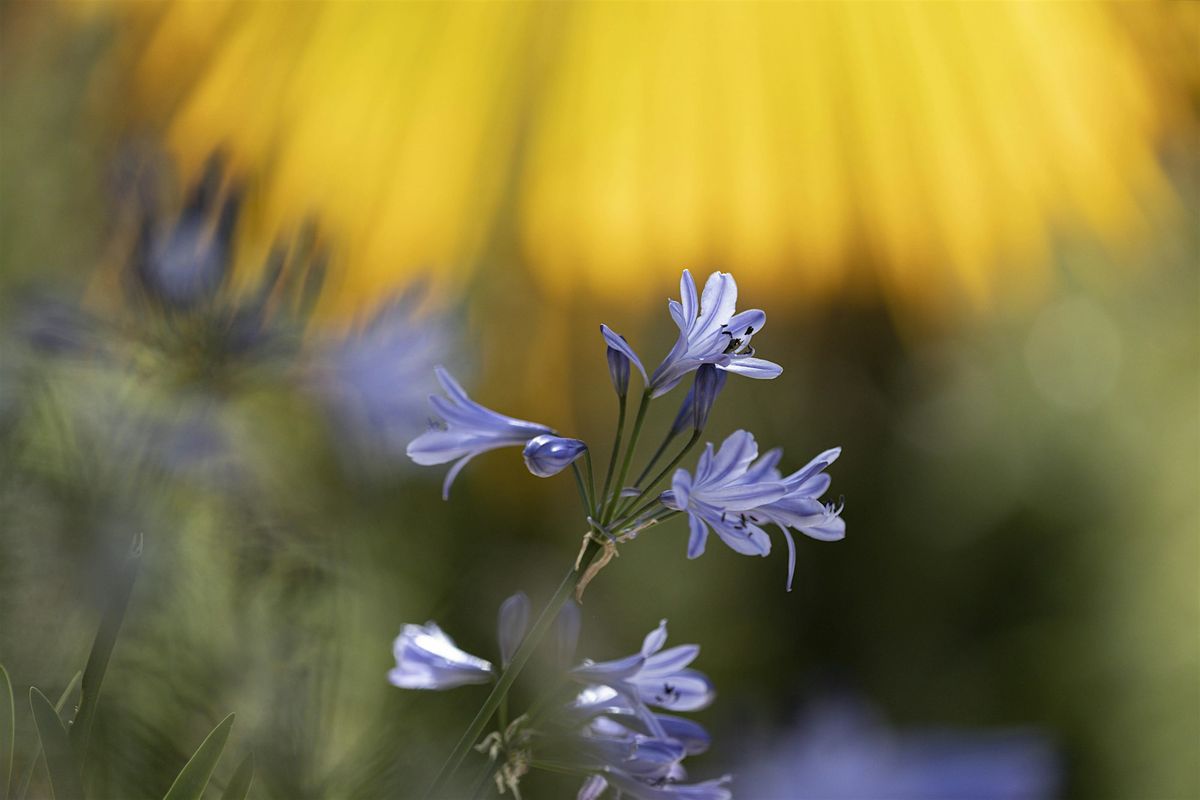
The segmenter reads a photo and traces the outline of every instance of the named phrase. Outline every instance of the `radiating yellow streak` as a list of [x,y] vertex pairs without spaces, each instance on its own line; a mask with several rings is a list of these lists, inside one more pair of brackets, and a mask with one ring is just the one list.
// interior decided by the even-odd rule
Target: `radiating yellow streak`
[[426,269],[456,286],[483,267],[494,237],[515,240],[541,287],[552,296],[622,299],[650,277],[659,285],[685,267],[730,269],[777,302],[814,303],[840,292],[876,287],[899,310],[942,313],[984,309],[1009,293],[1036,293],[1048,283],[1055,239],[1080,235],[1110,247],[1127,246],[1171,206],[1171,190],[1158,161],[1158,147],[1174,128],[1193,125],[1186,95],[1200,79],[1171,19],[1197,15],[1173,4],[1040,3],[337,3],[176,2],[117,6],[132,66],[130,84],[143,120],[166,120],[166,139],[190,175],[214,147],[223,147],[254,183],[243,258],[257,260],[274,236],[314,219],[338,258],[325,302],[334,310],[366,306]]

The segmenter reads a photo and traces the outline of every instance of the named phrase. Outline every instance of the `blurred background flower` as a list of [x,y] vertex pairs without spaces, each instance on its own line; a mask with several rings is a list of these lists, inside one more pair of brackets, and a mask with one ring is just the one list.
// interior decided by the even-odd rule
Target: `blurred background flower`
[[[15,680],[58,694],[86,654],[115,560],[135,531],[145,531],[144,565],[106,684],[94,738],[101,750],[89,782],[103,796],[160,796],[197,740],[231,709],[240,715],[234,738],[260,756],[256,797],[405,796],[422,784],[479,702],[472,687],[434,701],[390,688],[388,642],[402,620],[438,618],[468,653],[491,639],[493,606],[517,587],[542,600],[578,547],[569,477],[536,480],[500,453],[480,456],[441,503],[436,472],[407,469],[402,448],[426,424],[433,363],[445,362],[480,402],[604,444],[615,409],[598,324],[608,322],[646,352],[666,352],[677,333],[662,307],[681,269],[734,271],[743,303],[772,315],[756,343],[785,369],[775,382],[730,381],[711,410],[705,437],[718,442],[740,426],[794,454],[843,445],[836,478],[853,511],[848,537],[834,546],[798,538],[793,593],[773,570],[720,548],[685,563],[686,524],[659,525],[588,590],[582,652],[615,652],[667,614],[680,641],[700,641],[721,702],[697,715],[716,741],[764,743],[760,755],[839,753],[896,786],[921,765],[1018,763],[1030,795],[1120,799],[1200,797],[1200,606],[1200,458],[1200,205],[1197,133],[1199,5],[1192,3],[955,4],[9,3],[0,6],[0,629],[0,654]],[[828,726],[803,716],[833,677],[869,696],[888,726],[855,712]],[[712,775],[743,770],[742,797],[769,768],[726,746],[704,756]],[[564,796],[578,785],[542,777],[522,787],[529,797]],[[215,153],[224,160],[214,190],[201,195]],[[953,730],[955,746],[912,733]],[[849,777],[826,793],[860,791]]]

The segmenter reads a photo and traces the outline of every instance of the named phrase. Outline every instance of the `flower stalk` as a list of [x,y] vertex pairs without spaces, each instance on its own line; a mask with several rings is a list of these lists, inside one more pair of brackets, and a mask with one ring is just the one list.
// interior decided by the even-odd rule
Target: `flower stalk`
[[601,547],[595,542],[589,542],[581,557],[578,568],[573,567],[564,577],[555,593],[544,608],[531,629],[514,655],[511,664],[501,674],[491,692],[443,765],[426,794],[426,798],[437,798],[444,790],[446,782],[452,777],[473,745],[477,741],[526,664],[554,622],[560,610],[573,593],[578,582]]

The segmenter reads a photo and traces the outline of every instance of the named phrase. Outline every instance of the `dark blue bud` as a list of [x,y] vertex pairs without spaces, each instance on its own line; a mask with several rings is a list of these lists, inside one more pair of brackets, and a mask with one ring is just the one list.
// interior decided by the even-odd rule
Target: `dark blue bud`
[[610,346],[606,352],[610,375],[616,393],[621,397],[626,396],[630,377],[630,360],[625,354]]
[[696,431],[704,430],[711,408],[724,385],[727,377],[726,371],[717,369],[713,364],[703,364],[697,372],[693,388],[693,426]]
[[531,439],[524,448],[523,456],[529,471],[539,477],[549,477],[557,474],[570,465],[587,450],[587,444],[580,440],[560,437],[548,434],[544,434]]

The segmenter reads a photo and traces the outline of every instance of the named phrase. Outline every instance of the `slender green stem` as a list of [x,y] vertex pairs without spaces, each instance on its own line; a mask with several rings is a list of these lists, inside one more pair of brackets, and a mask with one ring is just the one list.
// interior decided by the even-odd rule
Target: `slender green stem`
[[650,400],[650,390],[648,389],[643,392],[629,441],[626,446],[625,454],[616,484],[612,490],[612,497],[606,500],[606,504],[601,521],[607,523],[615,511],[616,506],[633,457]]
[[543,610],[515,654],[508,668],[503,672],[480,709],[452,751],[426,794],[427,798],[438,797],[444,790],[446,783],[458,768],[471,747],[478,739],[510,688],[554,622],[560,610],[574,590],[579,580],[599,550],[601,545],[590,540],[579,562],[578,569],[572,568],[563,579],[554,595]]
[[597,516],[600,516],[603,510],[602,506],[606,504],[616,464],[618,459],[621,446],[627,407],[626,395],[620,395],[619,400],[619,408],[617,428],[601,495],[597,499]]
[[678,432],[672,431],[668,433],[636,479],[633,484],[635,486],[640,486],[642,482],[650,472],[659,459],[664,453],[669,445],[677,436]]
[[[682,450],[657,475],[629,505],[633,506],[642,503],[655,488],[679,463],[690,451],[700,439],[702,434],[701,430],[695,430]],[[626,514],[620,524],[627,523],[632,516]],[[638,509],[640,513],[644,509]],[[619,526],[613,526],[615,530]]]
[[593,506],[588,512],[589,516],[593,516],[599,511],[595,506],[595,484],[591,454],[590,449],[584,451],[584,460],[586,475],[586,482],[589,492],[589,496],[592,500]]
[[582,505],[583,503],[585,516],[590,516],[592,512],[593,502],[592,498],[586,486],[581,472],[576,462],[571,464],[576,481]]

